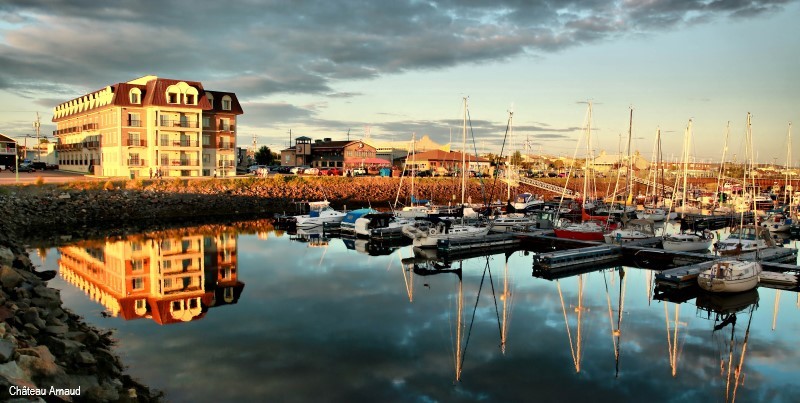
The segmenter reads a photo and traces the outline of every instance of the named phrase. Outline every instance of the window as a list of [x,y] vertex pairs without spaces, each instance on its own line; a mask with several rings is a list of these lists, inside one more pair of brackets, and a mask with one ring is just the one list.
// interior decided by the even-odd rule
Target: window
[[203,128],[209,128],[210,126],[210,117],[206,116],[205,115],[202,119],[203,124]]
[[171,93],[167,93],[167,102],[170,104],[174,104],[178,103],[178,95],[179,94],[170,92]]
[[203,154],[202,157],[202,161],[205,165],[206,164],[210,162],[210,155],[208,154]]
[[137,88],[132,88],[129,93],[130,103],[133,104],[140,104],[141,102],[141,90]]
[[136,133],[132,132],[130,133],[129,134],[129,146],[142,146],[142,144],[140,139],[140,135],[137,131]]
[[207,146],[210,145],[210,135],[206,134],[205,133],[202,137],[202,144],[203,146]]
[[214,98],[212,94],[210,93],[206,93],[206,96],[209,103],[212,109],[214,108]]
[[192,94],[186,94],[185,96],[187,105],[194,105],[196,104],[194,95]]
[[223,97],[222,102],[222,109],[225,110],[231,110],[231,100],[230,96],[227,95]]
[[134,252],[141,251],[142,249],[142,243],[140,242],[135,242],[131,243],[131,250]]
[[131,263],[132,267],[132,271],[142,271],[144,267],[143,264],[143,260],[139,259],[135,260],[132,260]]
[[144,283],[143,278],[139,277],[132,279],[132,289],[135,290],[140,290],[144,289]]
[[129,113],[128,116],[128,126],[135,127],[140,127],[141,125],[140,114],[138,113]]
[[220,119],[220,130],[227,131],[231,130],[230,129],[230,119],[225,118],[221,118],[223,119]]

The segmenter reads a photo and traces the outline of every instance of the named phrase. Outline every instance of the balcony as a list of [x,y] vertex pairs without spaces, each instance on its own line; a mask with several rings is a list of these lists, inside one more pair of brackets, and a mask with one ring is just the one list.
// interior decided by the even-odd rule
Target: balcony
[[16,154],[16,148],[12,147],[4,147],[0,148],[0,154]]
[[200,142],[193,140],[165,140],[161,139],[160,145],[166,147],[197,147]]
[[156,125],[163,127],[171,127],[192,128],[198,128],[199,126],[197,121],[190,121],[176,120],[162,119],[157,121]]
[[221,168],[231,168],[235,167],[235,165],[233,161],[219,161],[218,163],[218,167]]
[[219,128],[220,131],[231,132],[235,131],[235,125],[231,124],[221,124],[220,123]]
[[234,145],[233,143],[229,142],[218,142],[217,148],[219,149],[228,150],[233,149]]
[[129,119],[127,123],[127,126],[132,127],[141,127],[141,120],[139,119]]
[[98,140],[96,141],[85,141],[82,143],[83,147],[91,149],[94,149],[99,148],[100,144],[100,141]]
[[128,139],[127,141],[127,145],[130,146],[141,147],[145,147],[148,145],[147,144],[146,140],[138,139]]
[[146,162],[146,160],[140,159],[130,159],[127,161],[127,165],[129,166],[138,167],[142,167],[147,165]]
[[194,159],[161,159],[161,166],[198,166],[199,164],[198,160]]

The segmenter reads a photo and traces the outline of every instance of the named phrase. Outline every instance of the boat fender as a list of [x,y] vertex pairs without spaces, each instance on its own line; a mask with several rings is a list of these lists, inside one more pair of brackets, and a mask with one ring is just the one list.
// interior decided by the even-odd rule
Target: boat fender
[[437,229],[432,227],[432,228],[429,229],[429,234],[431,235],[435,235],[439,232],[438,231]]

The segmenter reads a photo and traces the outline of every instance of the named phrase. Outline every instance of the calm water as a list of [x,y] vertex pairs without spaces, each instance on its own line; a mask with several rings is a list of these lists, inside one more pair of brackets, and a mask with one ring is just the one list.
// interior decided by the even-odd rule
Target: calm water
[[[32,254],[33,261],[61,273],[49,285],[60,289],[65,304],[96,326],[117,329],[118,350],[133,376],[165,392],[169,401],[579,401],[729,401],[796,401],[800,393],[800,354],[796,343],[800,332],[800,300],[797,293],[765,288],[729,299],[692,298],[681,304],[653,299],[652,272],[634,268],[615,268],[553,281],[532,277],[532,256],[521,252],[466,260],[449,266],[462,272],[423,276],[414,272],[412,247],[379,251],[385,255],[368,256],[364,242],[346,242],[339,238],[297,241],[297,236],[267,229],[258,234],[177,232],[142,234],[122,240],[86,242]],[[732,312],[737,312],[735,324],[720,322]],[[420,261],[417,272],[431,265]]]

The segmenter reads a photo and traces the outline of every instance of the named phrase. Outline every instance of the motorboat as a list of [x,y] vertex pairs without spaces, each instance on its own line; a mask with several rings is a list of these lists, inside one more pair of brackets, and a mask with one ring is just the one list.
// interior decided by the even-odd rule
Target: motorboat
[[327,199],[323,201],[309,202],[309,214],[303,215],[299,215],[295,217],[297,228],[311,228],[321,226],[326,223],[331,224],[339,224],[347,214],[344,212],[338,211],[330,207],[330,203]]
[[623,228],[617,228],[603,235],[606,243],[624,243],[642,239],[646,239],[655,237],[655,230],[653,220],[637,219],[626,223]]
[[713,243],[714,239],[714,235],[711,231],[706,231],[690,233],[686,232],[665,235],[662,241],[662,245],[663,249],[671,251],[707,251]]
[[767,230],[761,227],[753,225],[743,225],[734,229],[726,239],[716,242],[713,246],[718,253],[723,256],[732,256],[744,253],[756,251],[770,247],[777,246]]
[[427,225],[420,222],[404,225],[402,229],[403,234],[412,239],[413,246],[423,248],[427,248],[436,247],[439,240],[474,239],[484,237],[488,234],[490,226],[479,226],[463,224],[454,224],[447,220],[441,220],[435,223],[432,222]]
[[543,208],[545,203],[544,200],[528,192],[517,195],[512,204],[512,206],[516,212],[523,212],[535,210]]

